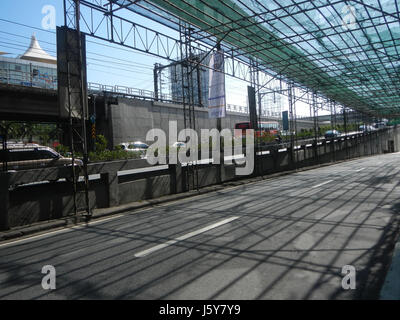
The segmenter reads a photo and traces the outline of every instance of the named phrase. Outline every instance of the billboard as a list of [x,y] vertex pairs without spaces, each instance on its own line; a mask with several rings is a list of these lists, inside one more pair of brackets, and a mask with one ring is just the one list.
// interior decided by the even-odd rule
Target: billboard
[[289,122],[288,111],[283,111],[282,114],[282,121],[283,129],[284,131],[288,131],[289,129]]
[[[82,110],[85,110],[83,115],[86,120],[88,114],[87,81],[85,35],[81,33],[81,53],[79,50],[78,34],[76,30],[65,27],[57,27],[57,69],[58,85],[59,113],[61,118],[68,118],[69,114],[69,104],[71,104],[71,113],[72,117],[80,118],[82,115]],[[82,54],[82,64],[80,69],[79,64],[80,54]],[[83,80],[83,87],[81,84],[81,75]],[[81,101],[81,93],[83,98]]]

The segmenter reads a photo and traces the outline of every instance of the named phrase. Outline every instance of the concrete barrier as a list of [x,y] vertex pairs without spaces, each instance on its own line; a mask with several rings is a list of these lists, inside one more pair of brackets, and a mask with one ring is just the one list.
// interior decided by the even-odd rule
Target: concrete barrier
[[[193,188],[193,173],[198,181],[199,188],[246,177],[235,175],[236,164],[224,165],[203,164],[196,167],[190,167],[178,165],[161,166],[151,167],[146,160],[132,160],[115,161],[91,164],[87,167],[90,175],[97,174],[90,181],[89,197],[92,208],[106,208],[137,201],[151,199],[167,195],[183,192]],[[70,177],[71,172],[70,168],[47,168],[34,170],[0,173],[0,230],[6,230],[18,226],[31,224],[35,222],[55,219],[72,215],[73,209],[72,184],[65,181],[52,182],[48,181]],[[280,149],[275,146],[265,147],[260,151],[269,151],[257,156],[254,175],[260,174],[264,175],[292,169],[358,157],[389,152],[396,152],[400,150],[399,128],[390,128],[385,130],[363,134],[356,134],[331,140],[323,140],[322,143],[301,145],[292,152],[290,147],[286,149]],[[83,207],[84,194],[79,194],[77,203]],[[78,189],[83,190],[83,183],[78,183]],[[134,172],[128,170],[141,169]]]

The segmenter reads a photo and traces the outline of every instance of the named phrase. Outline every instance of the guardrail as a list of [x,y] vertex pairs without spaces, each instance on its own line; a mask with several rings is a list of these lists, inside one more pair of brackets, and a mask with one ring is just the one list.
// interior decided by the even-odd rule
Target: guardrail
[[109,85],[104,85],[97,83],[88,82],[88,90],[94,92],[105,92],[103,91],[126,95],[140,96],[146,98],[155,99],[154,92],[148,90],[135,88],[124,86],[117,85],[113,86]]

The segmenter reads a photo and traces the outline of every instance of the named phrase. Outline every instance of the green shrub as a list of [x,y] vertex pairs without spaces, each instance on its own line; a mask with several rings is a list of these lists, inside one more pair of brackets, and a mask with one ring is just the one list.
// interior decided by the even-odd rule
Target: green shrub
[[107,139],[102,135],[100,134],[96,136],[95,146],[96,152],[102,152],[106,150],[107,146]]
[[56,149],[57,152],[63,156],[68,156],[70,154],[70,150],[69,147],[61,144],[60,144],[58,145],[57,145],[55,149]]
[[91,162],[112,161],[118,160],[135,159],[140,159],[141,157],[141,153],[139,152],[130,152],[122,150],[103,150],[105,151],[97,152],[89,152],[89,161]]

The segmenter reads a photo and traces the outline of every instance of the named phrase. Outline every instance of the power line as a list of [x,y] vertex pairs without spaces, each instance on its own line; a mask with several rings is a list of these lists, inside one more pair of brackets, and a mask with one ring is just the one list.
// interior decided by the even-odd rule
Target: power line
[[[99,43],[91,40],[86,40],[86,42],[87,42],[115,49],[132,53],[136,54],[145,55],[145,56],[154,58],[154,56],[153,55],[137,51],[130,50],[125,48],[120,48],[122,47],[108,45],[103,43]],[[41,31],[46,32],[53,34],[57,34],[56,33],[55,31],[47,30],[42,29],[37,27],[31,26],[13,21],[12,21],[5,19],[0,18],[0,21],[6,22],[8,23],[17,25],[33,29]]]
[[[149,88],[153,89],[153,85],[152,81],[147,81],[143,79],[136,79],[135,77],[135,80],[144,81],[140,84],[146,84],[145,87],[145,88]],[[116,74],[117,73],[108,72],[109,74],[121,77],[127,78],[132,80],[132,78],[126,75]],[[91,71],[100,72],[104,73],[104,70],[100,70],[93,68],[87,68],[91,70]],[[132,82],[135,83],[135,81]]]
[[[120,68],[108,66],[103,65],[94,63],[87,64],[90,66],[91,65],[98,66],[106,68],[111,68],[115,70],[115,69],[129,72],[137,74],[138,72],[139,71],[128,70]],[[139,77],[138,79],[140,79]]]
[[0,22],[1,21],[13,24],[18,25],[29,28],[37,30],[44,32],[46,32],[54,34],[56,33],[53,31],[40,28],[31,26],[24,24],[13,21],[12,21],[5,19],[0,18]]
[[[132,64],[130,69],[124,69],[112,66],[103,65],[104,67],[115,68],[123,71],[130,72],[138,73],[139,72],[143,72],[143,70],[138,70],[133,68],[146,68],[152,70],[152,68],[133,65]],[[104,63],[106,64],[121,65],[121,63],[110,61],[102,60],[94,58],[88,58],[89,64],[100,65],[90,62],[91,60],[95,61],[99,61]],[[2,46],[13,49],[18,50],[20,50],[20,48],[16,48],[15,46],[24,47],[26,46],[10,43],[11,42],[0,41],[0,43],[5,43],[7,44]],[[51,50],[46,50],[49,52],[55,53],[55,51]],[[126,65],[128,64],[123,64]]]
[[[109,58],[127,63],[124,65],[131,65],[137,67],[149,69],[153,70],[152,66],[141,63],[132,62],[128,60],[113,57],[89,51],[87,51],[88,54],[92,54],[98,56]],[[19,35],[7,32],[0,31],[0,33],[3,33],[23,38],[30,39],[30,37],[24,36]],[[8,38],[0,37],[1,38],[23,44],[25,47],[25,43]],[[45,43],[56,46],[56,44],[50,42],[44,41],[41,40],[40,43]],[[56,53],[56,51],[52,49],[44,48],[47,51],[52,51],[50,52]],[[117,64],[117,62],[113,61],[108,61],[108,62]],[[9,44],[13,44],[15,43],[11,43]],[[95,58],[90,58],[93,59]]]
[[109,63],[125,66],[131,66],[136,68],[140,68],[144,69],[153,70],[153,68],[145,65],[141,66],[142,65],[138,65],[127,63],[116,62],[114,61],[104,60],[93,58],[88,58],[91,60],[104,62]]

